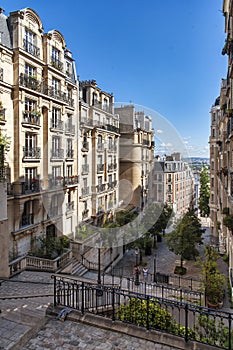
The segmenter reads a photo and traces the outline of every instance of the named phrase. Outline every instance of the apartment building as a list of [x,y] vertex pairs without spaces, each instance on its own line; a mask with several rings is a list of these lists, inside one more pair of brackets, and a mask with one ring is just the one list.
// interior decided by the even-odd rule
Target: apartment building
[[120,170],[119,181],[120,179],[119,194],[119,199],[122,206],[126,208],[132,206],[142,209],[151,200],[151,176],[154,154],[154,131],[152,127],[152,118],[148,116],[142,111],[136,111],[135,106],[131,105],[115,108],[115,113],[119,115],[120,127]]
[[232,83],[233,75],[233,29],[232,25],[233,21],[233,0],[223,0],[223,6],[222,10],[225,18],[225,26],[226,38],[222,53],[228,57],[228,69],[226,78],[222,80],[220,92],[220,96],[216,100],[212,107],[210,112],[211,116],[211,127],[209,140],[210,148],[210,208],[211,230],[219,244],[219,249],[221,253],[227,253],[229,257],[229,278],[231,285],[233,296],[233,241],[231,225],[227,225],[225,221],[231,222],[233,214],[233,144],[232,140],[233,122],[233,99],[232,95],[233,87]]
[[114,99],[113,95],[103,91],[98,86],[95,80],[88,81],[80,81],[80,150],[79,154],[81,166],[80,184],[81,188],[80,199],[79,222],[83,223],[87,220],[97,226],[101,226],[107,218],[111,218],[114,214],[114,210],[118,205],[118,200],[119,162],[119,118],[114,112]]
[[155,157],[154,161],[153,178],[153,192],[154,200],[157,202],[167,203],[168,205],[172,206],[174,212],[177,218],[181,218],[190,207],[193,206],[194,192],[194,179],[190,168],[187,162],[184,162],[181,158],[180,153],[174,153],[169,156],[159,157],[160,156]]
[[63,35],[57,29],[47,33],[43,33],[43,26],[40,18],[34,10],[27,8],[23,10],[13,12],[7,17],[2,13],[0,14],[1,44],[0,42],[1,54],[0,62],[1,110],[0,126],[2,134],[6,130],[11,142],[10,149],[6,156],[7,175],[8,230],[9,250],[11,259],[21,256],[32,249],[36,238],[46,235],[55,236],[66,234],[71,237],[74,233],[77,225],[76,218],[78,194],[77,190],[78,176],[77,158],[78,152],[77,142],[78,122],[78,85],[74,62],[71,52],[67,49]]

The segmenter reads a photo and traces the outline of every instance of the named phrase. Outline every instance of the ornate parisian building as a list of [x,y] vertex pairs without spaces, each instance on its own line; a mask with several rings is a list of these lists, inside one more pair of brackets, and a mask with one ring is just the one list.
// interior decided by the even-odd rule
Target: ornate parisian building
[[228,68],[227,77],[222,80],[220,95],[216,100],[212,107],[210,112],[211,116],[211,128],[209,141],[210,147],[210,208],[211,230],[219,244],[220,253],[226,253],[229,257],[229,275],[232,289],[233,283],[233,242],[232,229],[230,223],[233,217],[233,144],[232,140],[233,130],[233,61],[233,29],[232,25],[233,21],[233,0],[223,0],[223,12],[225,19],[225,24],[226,40],[221,54],[228,56]]

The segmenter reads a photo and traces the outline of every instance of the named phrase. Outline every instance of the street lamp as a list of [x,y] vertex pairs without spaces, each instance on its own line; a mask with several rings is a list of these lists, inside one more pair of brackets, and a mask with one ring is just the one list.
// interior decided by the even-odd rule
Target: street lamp
[[139,285],[140,284],[139,279],[139,270],[138,261],[139,249],[137,246],[135,249],[136,260],[135,271],[135,285]]
[[103,295],[103,291],[100,289],[98,288],[101,288],[101,253],[100,255],[101,251],[102,241],[100,238],[96,241],[96,245],[98,250],[98,270],[97,283],[97,287],[96,292],[97,296],[101,296]]
[[154,283],[157,282],[156,277],[156,264],[157,260],[156,262],[157,256],[155,252],[154,259]]

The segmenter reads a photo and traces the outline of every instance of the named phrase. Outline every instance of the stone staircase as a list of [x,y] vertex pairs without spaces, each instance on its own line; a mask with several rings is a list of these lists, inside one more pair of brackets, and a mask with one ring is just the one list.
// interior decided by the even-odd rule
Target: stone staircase
[[88,269],[79,261],[75,258],[73,256],[72,261],[72,266],[71,275],[78,276],[83,276],[87,271],[88,273]]

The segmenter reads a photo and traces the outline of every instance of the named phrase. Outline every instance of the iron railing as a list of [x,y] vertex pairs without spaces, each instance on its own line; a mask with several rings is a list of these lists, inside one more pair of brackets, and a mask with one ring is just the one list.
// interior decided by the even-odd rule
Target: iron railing
[[23,46],[25,51],[31,54],[36,57],[38,57],[40,54],[40,48],[31,43],[25,39],[23,41]]
[[167,299],[121,289],[92,283],[82,282],[77,279],[57,275],[53,275],[54,283],[54,306],[59,305],[77,310],[83,314],[87,313],[91,313],[110,318],[114,321],[118,321],[143,327],[149,331],[153,329],[160,332],[167,333],[184,338],[186,342],[191,341],[230,350],[233,348],[233,332],[232,328],[233,314],[228,312],[210,309],[192,304]]

